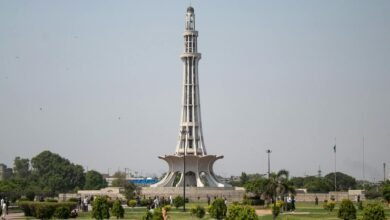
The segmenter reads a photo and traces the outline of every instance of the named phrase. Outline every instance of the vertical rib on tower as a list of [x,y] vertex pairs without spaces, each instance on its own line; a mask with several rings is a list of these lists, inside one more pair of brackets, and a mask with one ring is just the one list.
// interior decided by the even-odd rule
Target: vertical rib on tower
[[195,29],[195,16],[193,7],[189,7],[187,10],[185,22],[184,41],[184,51],[181,56],[180,56],[183,62],[183,77],[182,100],[181,117],[179,137],[176,149],[176,155],[182,155],[185,153],[189,155],[201,155],[199,156],[207,155],[204,143],[202,131],[200,106],[198,72],[198,63],[201,58],[201,54],[197,51],[197,41],[198,33]]

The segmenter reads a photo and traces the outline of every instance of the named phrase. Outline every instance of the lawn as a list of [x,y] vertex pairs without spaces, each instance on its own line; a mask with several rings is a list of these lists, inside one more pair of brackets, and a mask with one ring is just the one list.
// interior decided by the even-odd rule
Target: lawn
[[[338,207],[337,206],[333,212],[329,212],[324,210],[321,203],[317,206],[313,203],[309,203],[297,203],[295,212],[285,212],[279,215],[277,219],[282,220],[308,220],[317,219],[330,220],[334,220],[338,219],[337,216]],[[146,208],[141,207],[139,208],[125,208],[125,219],[138,220],[142,219],[146,211]],[[170,217],[170,219],[177,220],[194,219],[198,219],[189,213],[189,209],[187,208],[187,212],[183,212],[181,207],[180,209],[173,208],[168,214]],[[89,212],[87,213],[80,213],[79,219],[91,219],[91,213]],[[258,216],[260,220],[269,220],[273,219],[271,215]],[[390,220],[390,209],[384,205],[387,218]],[[207,220],[212,219],[207,213],[203,219]],[[190,207],[198,203],[187,204],[187,207]],[[358,216],[362,216],[362,211],[358,211]],[[206,207],[206,204],[202,203],[200,204]],[[264,209],[260,207],[256,207],[256,209]],[[110,217],[113,219],[115,217]]]

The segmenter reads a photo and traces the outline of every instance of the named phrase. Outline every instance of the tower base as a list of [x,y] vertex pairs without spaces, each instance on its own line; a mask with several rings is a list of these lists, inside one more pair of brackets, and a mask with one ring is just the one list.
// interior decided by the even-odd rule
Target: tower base
[[[155,184],[151,185],[151,187],[182,187],[184,184],[184,177],[186,187],[231,187],[230,185],[219,182],[215,175],[213,171],[213,165],[216,160],[223,158],[223,156],[209,155],[202,156],[192,155],[181,156],[175,155],[167,155],[159,158],[166,161],[169,166],[169,170],[163,179],[159,182]],[[184,158],[185,160],[185,175],[183,174],[184,166]]]

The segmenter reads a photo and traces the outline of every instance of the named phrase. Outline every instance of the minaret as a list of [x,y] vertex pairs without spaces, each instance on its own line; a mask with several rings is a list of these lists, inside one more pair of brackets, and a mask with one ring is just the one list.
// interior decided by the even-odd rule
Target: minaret
[[197,41],[198,33],[195,28],[195,16],[193,7],[188,7],[185,20],[184,43],[184,51],[180,56],[183,62],[183,75],[181,116],[179,134],[175,155],[166,155],[159,158],[168,162],[169,170],[163,179],[150,187],[182,187],[183,185],[191,187],[230,187],[230,185],[219,182],[214,173],[213,168],[214,162],[219,159],[223,158],[223,156],[207,155],[204,143],[202,130],[200,104],[198,70],[198,63],[201,58],[201,54],[197,51]]
[[180,56],[183,62],[183,77],[181,119],[179,137],[176,149],[176,155],[182,155],[186,152],[186,155],[200,155],[202,156],[207,154],[205,149],[202,131],[199,90],[198,69],[198,65],[201,55],[197,49],[197,41],[198,33],[195,28],[195,18],[194,9],[188,6],[185,20],[184,43],[184,51],[181,56]]

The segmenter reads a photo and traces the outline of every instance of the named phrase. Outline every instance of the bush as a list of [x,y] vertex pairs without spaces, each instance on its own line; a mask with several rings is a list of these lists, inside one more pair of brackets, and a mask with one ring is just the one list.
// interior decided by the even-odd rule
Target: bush
[[96,197],[94,200],[93,205],[92,216],[93,218],[101,220],[110,218],[109,207],[107,200],[103,197]]
[[120,201],[118,200],[116,200],[113,204],[112,211],[111,209],[112,215],[117,217],[117,219],[125,217],[124,216],[124,208],[122,206]]
[[222,219],[226,216],[227,208],[224,199],[220,198],[216,198],[212,203],[209,209],[210,216],[217,219]]
[[386,219],[384,209],[382,205],[382,204],[377,203],[373,203],[371,204],[367,204],[363,211],[363,220],[384,220]]
[[143,199],[139,202],[142,203],[139,205],[144,206],[148,206],[149,205],[149,201],[147,199]]
[[76,207],[76,203],[72,202],[63,202],[59,203],[47,202],[18,202],[18,206],[21,208],[24,213],[25,216],[30,216],[41,219],[48,219],[52,217],[55,211],[58,207],[65,207],[69,210],[71,210],[75,208]]
[[347,220],[356,219],[356,209],[352,201],[348,199],[343,199],[340,204],[340,206],[338,212],[338,217],[341,219]]
[[359,210],[364,210],[363,203],[364,202],[361,201],[357,202],[358,211]]
[[176,208],[180,207],[184,205],[184,201],[183,197],[180,196],[176,196],[173,200],[173,204]]
[[134,208],[137,204],[137,201],[135,200],[129,200],[127,205],[130,207]]
[[56,217],[58,219],[68,219],[70,216],[70,212],[71,212],[69,208],[65,206],[60,206],[56,208],[54,213],[54,217]]
[[272,205],[272,214],[275,218],[276,217],[280,214],[280,207],[277,203],[274,205]]
[[51,202],[56,203],[59,201],[55,199],[46,199],[45,202]]
[[325,200],[323,204],[323,208],[328,211],[331,212],[334,210],[335,206],[335,202],[333,201],[329,201]]
[[68,201],[70,202],[74,202],[78,203],[79,202],[78,198],[69,198]]
[[56,209],[55,206],[52,206],[48,204],[44,204],[36,206],[35,210],[36,214],[35,217],[39,219],[48,219],[52,218],[53,215]]
[[233,205],[229,207],[228,212],[227,220],[243,220],[241,219],[250,220],[257,220],[258,218],[258,217],[255,212],[255,211],[252,207],[248,206]]
[[190,210],[191,214],[194,215],[199,218],[203,218],[204,217],[206,212],[205,213],[205,208],[203,206],[197,205],[196,207],[192,207]]
[[166,205],[163,207],[167,212],[171,211],[172,207],[171,205]]

